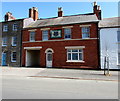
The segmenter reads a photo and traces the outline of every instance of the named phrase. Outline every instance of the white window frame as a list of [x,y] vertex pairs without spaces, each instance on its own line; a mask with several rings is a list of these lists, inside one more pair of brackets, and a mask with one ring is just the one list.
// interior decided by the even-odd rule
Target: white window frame
[[117,41],[120,42],[120,31],[117,31]]
[[120,65],[120,53],[118,51],[118,65]]
[[8,30],[8,25],[3,25],[3,32],[7,32]]
[[[17,38],[18,37],[14,36],[12,38],[12,46],[16,46],[17,44]],[[16,44],[14,44],[15,39],[13,38],[16,38]]]
[[19,26],[15,23],[13,25],[13,31],[17,31],[19,29],[17,27]]
[[[86,27],[81,27],[82,37],[82,39],[89,39],[90,37],[90,28],[89,26],[84,26]],[[89,32],[87,31],[83,32],[83,28],[89,28]],[[84,34],[88,34],[89,36],[89,37],[84,37],[83,33]]]
[[3,37],[2,40],[2,46],[7,46],[7,37]]
[[[49,31],[47,30],[42,30],[42,40],[44,41],[48,41],[48,37]],[[47,31],[47,35],[46,33]],[[44,34],[44,32],[45,32],[45,33]],[[45,37],[45,38],[44,39],[44,37]]]
[[[67,50],[67,61],[65,62],[86,62],[84,61],[83,48],[70,48],[72,49],[68,48]],[[72,58],[73,54],[72,56],[73,53],[77,53],[78,55],[78,60],[73,60]],[[82,60],[79,60],[79,54],[82,54]],[[71,58],[69,61],[68,57],[68,54],[71,54]],[[78,50],[78,52],[72,52],[72,50]],[[80,53],[79,50],[82,50]],[[68,51],[69,49],[70,51],[69,53]]]
[[16,60],[13,60],[13,53],[15,52],[14,50],[11,54],[11,62],[16,62],[17,60],[17,52],[16,55]]
[[[67,39],[71,39],[71,28],[64,28],[64,38]],[[65,38],[66,35],[70,35],[70,38]],[[65,32],[67,31],[65,30],[70,30],[70,33],[67,32],[69,31]]]
[[[30,42],[34,42],[35,40],[35,33],[36,35],[35,31],[30,31],[30,37],[29,38]],[[34,34],[33,35],[33,33],[34,33]]]

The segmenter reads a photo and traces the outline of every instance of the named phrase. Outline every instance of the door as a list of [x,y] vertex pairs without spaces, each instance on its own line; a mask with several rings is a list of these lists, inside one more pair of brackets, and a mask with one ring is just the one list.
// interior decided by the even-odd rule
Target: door
[[6,53],[2,53],[2,66],[6,66]]
[[48,52],[47,50],[46,57],[46,67],[52,67],[52,59],[53,55],[52,57],[52,51],[50,49]]

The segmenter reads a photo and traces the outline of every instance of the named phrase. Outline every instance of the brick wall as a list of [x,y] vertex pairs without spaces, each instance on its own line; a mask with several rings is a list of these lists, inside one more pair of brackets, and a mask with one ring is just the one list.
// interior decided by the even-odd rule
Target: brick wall
[[[81,29],[80,24],[70,25],[66,25],[69,26],[73,26],[72,29],[72,39],[75,39],[73,40],[63,40],[64,38],[64,30],[62,30],[62,38],[54,39],[50,39],[49,37],[49,40],[56,40],[54,41],[42,41],[42,32],[39,27],[38,29],[37,27],[36,34],[36,41],[40,41],[38,42],[28,42],[29,40],[29,33],[28,29],[25,29],[23,32],[23,50],[22,61],[22,65],[25,66],[25,61],[26,53],[24,49],[24,47],[35,47],[42,46],[42,49],[40,49],[40,65],[41,67],[45,67],[46,65],[46,55],[45,50],[48,48],[52,48],[54,50],[53,57],[53,67],[71,68],[98,68],[99,66],[99,61],[98,46],[98,42],[97,23],[88,23],[91,24],[90,29],[90,38],[93,38],[91,39],[82,39]],[[85,46],[85,48],[83,49],[84,61],[86,62],[66,62],[67,60],[67,50],[64,48],[67,46]],[[63,26],[57,26],[53,27],[46,27],[51,29],[49,30],[58,29],[62,29]]]

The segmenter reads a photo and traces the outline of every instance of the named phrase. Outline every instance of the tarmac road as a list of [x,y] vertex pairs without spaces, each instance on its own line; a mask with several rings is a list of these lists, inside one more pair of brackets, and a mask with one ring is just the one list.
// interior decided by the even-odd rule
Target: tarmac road
[[0,76],[3,80],[2,81],[2,99],[118,99],[118,81],[111,81],[87,80],[69,79],[52,78],[32,77],[13,76],[9,76],[7,75],[2,77]]

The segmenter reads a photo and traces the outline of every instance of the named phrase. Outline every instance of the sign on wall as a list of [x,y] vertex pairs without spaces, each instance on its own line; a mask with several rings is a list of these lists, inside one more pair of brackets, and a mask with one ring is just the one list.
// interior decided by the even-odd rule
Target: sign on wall
[[61,38],[62,36],[62,30],[60,29],[56,30],[51,30],[50,32],[51,36],[49,37],[54,38]]

